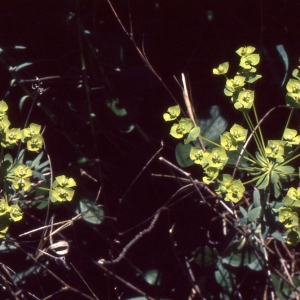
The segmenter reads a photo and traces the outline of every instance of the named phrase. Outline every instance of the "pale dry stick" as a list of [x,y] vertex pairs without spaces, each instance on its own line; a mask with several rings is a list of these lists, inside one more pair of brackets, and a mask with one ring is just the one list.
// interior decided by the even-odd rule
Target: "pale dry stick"
[[97,300],[99,300],[99,298],[98,298],[90,287],[82,276],[71,262],[70,264],[75,271],[87,287],[95,298]]
[[[188,115],[196,128],[197,125],[195,117],[195,113],[193,105],[192,105],[188,90],[187,88],[185,75],[186,74],[182,73],[183,91],[183,95],[185,103],[188,113]],[[198,138],[198,141],[201,146],[202,150],[205,151],[206,149],[204,144],[201,138]]]
[[197,283],[194,275],[188,260],[187,257],[184,258],[186,266],[187,269],[193,284],[195,290],[201,298],[201,299],[206,300],[202,295],[202,293],[201,293],[199,285]]
[[22,252],[26,254],[33,262],[39,265],[48,273],[62,285],[63,287],[62,291],[66,291],[68,290],[72,292],[76,293],[87,299],[91,300],[95,300],[95,298],[93,298],[81,291],[69,285],[64,281],[60,278],[53,272],[47,267],[43,264],[27,251],[22,248],[19,244],[20,243],[9,241]]
[[119,202],[122,203],[124,199],[132,187],[144,171],[153,160],[161,151],[163,148],[163,143],[161,147],[156,153],[155,153],[145,165],[139,173],[132,182],[123,195],[122,198],[119,199]]
[[45,297],[41,300],[48,300],[61,293],[65,291],[66,290],[64,287],[59,290],[46,297]]
[[[277,254],[280,258],[280,262],[288,279],[289,283],[289,285],[293,287],[296,295],[297,300],[299,300],[299,291],[294,285],[293,280],[292,282],[292,277],[286,266],[286,261],[282,256],[277,246],[277,242],[275,240],[274,242],[274,246]],[[284,243],[280,243],[286,248],[287,248],[285,244]],[[287,254],[294,260],[294,259],[295,258],[290,256],[292,254]],[[287,252],[289,252],[288,250]]]
[[[193,184],[200,197],[217,215],[226,221],[227,224],[229,225],[243,236],[247,238],[248,233],[243,231],[234,225],[234,223],[232,222],[222,214],[219,212],[207,201],[205,199],[201,192],[196,183],[193,179],[190,174],[182,170],[168,161],[162,157],[159,158],[159,159],[175,169],[190,179],[190,180]],[[261,253],[257,248],[255,244],[253,244],[250,240],[250,244],[253,249],[258,261],[263,268],[264,266],[263,262],[261,262],[261,259],[264,259],[264,254]],[[265,245],[264,249],[264,251],[266,247]],[[272,282],[268,281],[272,284],[273,286]],[[272,291],[273,295],[275,294]],[[271,298],[274,299],[274,298],[275,297]],[[269,280],[269,276],[268,279]]]
[[9,282],[8,281],[3,274],[0,273],[0,277],[2,280],[5,286],[5,288],[2,286],[3,289],[7,288],[5,289],[10,292],[11,296],[13,296],[15,300],[19,300],[21,299],[17,297],[11,286],[11,283]]
[[[39,81],[43,81],[55,79],[65,79],[63,80],[70,79],[74,79],[78,80],[79,79],[78,83],[82,83],[82,77],[81,75],[75,76],[67,76],[63,77],[63,76],[54,75],[52,76],[47,76],[39,78],[31,79],[21,79],[20,78],[19,83],[23,83],[30,82],[34,83]],[[89,76],[87,76],[87,78],[92,78]]]
[[[246,237],[248,233],[243,231],[234,225],[234,223],[232,222],[222,214],[218,211],[207,201],[206,200],[194,179],[192,178],[190,174],[182,170],[167,160],[162,157],[161,157],[158,159],[164,162],[170,166],[174,168],[184,175],[188,177],[193,184],[196,190],[200,197],[206,205],[212,209],[217,215],[223,219],[224,217],[225,219],[225,221],[233,228],[243,236]],[[246,230],[243,226],[242,228],[245,230]]]
[[108,261],[110,260],[101,259],[97,262],[102,265],[105,264],[114,264],[120,262],[123,257],[124,259],[124,257],[129,249],[140,239],[146,234],[150,232],[154,227],[157,221],[159,216],[162,211],[168,209],[165,207],[163,207],[159,209],[154,216],[154,217],[148,228],[145,229],[138,234],[124,247],[122,251],[116,259],[112,260]]
[[178,104],[177,100],[171,92],[158,74],[152,66],[148,60],[145,54],[145,51],[142,51],[137,45],[133,36],[133,30],[132,28],[131,15],[129,10],[130,22],[130,26],[131,32],[129,33],[123,24],[119,17],[110,0],[106,0],[110,7],[114,15],[121,27],[124,32],[129,38],[132,42],[139,55],[149,69],[155,76],[160,82],[167,91],[174,101]]
[[[44,138],[43,140],[43,144],[45,152],[47,156],[49,162],[50,174],[50,189],[52,188],[53,178],[53,171],[51,159],[49,154],[47,150],[46,144]],[[47,229],[45,229],[42,234],[42,238],[41,238],[39,243],[38,248],[39,249],[43,248],[44,244],[43,238],[45,237],[47,233]],[[46,225],[48,222],[49,215],[50,209],[50,197],[48,197],[48,202],[46,216],[44,224]],[[46,126],[43,130],[43,133],[46,128]],[[35,254],[38,255],[38,253]]]
[[80,169],[80,175],[83,176],[83,175],[87,176],[87,177],[95,182],[97,182],[99,181],[90,175],[85,171],[81,168]]
[[[196,182],[199,187],[204,189],[205,190],[213,197],[219,199],[217,200],[221,200],[221,197],[213,192],[205,183],[196,179],[194,181]],[[185,178],[171,175],[164,174],[160,174],[152,173],[151,176],[166,178],[177,179],[184,182],[190,182],[190,179]],[[232,211],[228,211],[232,214],[234,213]],[[189,186],[191,185],[193,184],[189,184]]]
[[115,278],[126,286],[139,294],[149,300],[155,300],[157,299],[149,296],[141,290],[132,284],[125,280],[121,277],[117,275],[113,272],[108,269],[103,265],[99,264],[97,261],[93,261],[94,263],[104,271]]
[[67,227],[73,225],[73,222],[82,218],[82,216],[87,212],[84,212],[77,215],[70,220],[65,221],[61,221],[53,224],[54,225],[46,225],[39,228],[37,228],[19,235],[18,237],[24,236],[35,232],[38,231],[45,229],[51,228],[51,226],[55,226],[63,224],[63,225],[53,232],[52,231],[51,236],[57,233]]
[[[178,171],[179,172],[190,179],[188,180],[191,181],[193,185],[197,184],[197,182],[199,183],[199,182],[191,178],[191,174],[184,171],[178,167],[162,157],[159,157],[159,160],[162,161]],[[234,213],[224,202],[220,200],[221,205],[231,214],[234,215]],[[217,197],[215,196],[217,195],[213,194],[214,197]],[[206,204],[208,202],[204,200]]]
[[[266,246],[264,242],[264,240],[261,233],[259,235],[260,239],[260,243],[262,247],[263,251],[264,258],[266,270],[267,270],[267,276],[269,283],[271,283],[272,284],[271,297],[272,300],[275,300],[275,292],[274,294],[275,289],[271,278],[271,273],[269,265],[268,255],[266,250]],[[276,298],[277,300],[277,295]]]
[[265,120],[268,115],[276,109],[279,108],[292,108],[282,105],[278,105],[280,106],[274,107],[267,112],[255,127],[254,129],[249,136],[242,149],[237,160],[232,177],[234,178],[239,164],[245,151],[248,144],[252,138],[254,133],[259,127],[264,120]]
[[[281,243],[282,246],[285,250],[289,257],[293,260],[295,260],[295,259],[294,255],[290,252],[290,250],[286,245],[285,243]],[[275,239],[274,242],[277,242],[276,241]],[[277,243],[276,243],[276,247],[277,247]]]

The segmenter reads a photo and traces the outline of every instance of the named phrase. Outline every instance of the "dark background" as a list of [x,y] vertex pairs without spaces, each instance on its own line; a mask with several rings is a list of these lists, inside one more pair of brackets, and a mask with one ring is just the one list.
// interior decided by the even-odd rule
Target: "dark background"
[[[174,150],[176,143],[169,135],[169,125],[163,122],[162,115],[168,107],[175,104],[170,94],[184,107],[181,90],[172,76],[179,78],[182,71],[188,76],[196,112],[205,116],[212,105],[218,105],[224,117],[231,122],[241,122],[241,115],[234,111],[228,98],[223,95],[224,79],[212,75],[212,69],[225,61],[231,62],[229,74],[233,76],[238,66],[238,56],[234,53],[240,46],[253,45],[262,56],[258,72],[264,76],[255,85],[257,107],[260,117],[273,106],[284,104],[285,86],[281,87],[285,72],[284,64],[275,46],[282,44],[287,52],[289,61],[289,76],[298,63],[300,52],[300,34],[299,27],[300,1],[112,1],[113,7],[129,32],[131,16],[133,35],[137,46],[144,49],[145,55],[168,89],[152,74],[138,54],[132,42],[122,29],[106,1],[15,1],[1,1],[0,8],[0,45],[1,49],[0,82],[0,97],[9,103],[11,123],[22,128],[33,100],[26,98],[20,111],[20,99],[26,94],[24,87],[33,93],[29,80],[51,76],[60,77],[43,80],[43,88],[50,88],[36,99],[40,106],[35,105],[29,121],[45,126],[44,137],[55,175],[64,174],[75,178],[78,184],[73,204],[50,207],[58,222],[75,216],[74,208],[83,196],[93,202],[101,185],[101,194],[97,203],[103,205],[106,218],[100,226],[80,221],[64,231],[63,236],[72,244],[66,263],[73,263],[100,299],[127,299],[140,295],[118,281],[115,277],[107,274],[93,262],[101,258],[110,259],[117,256],[125,245],[139,232],[149,226],[150,218],[184,183],[174,179],[154,177],[150,174],[179,175],[155,158],[133,185],[120,204],[119,200],[148,161],[160,147],[162,140],[165,146],[160,154],[175,163]],[[163,212],[153,230],[129,250],[125,260],[108,269],[153,297],[173,299],[188,299],[192,287],[184,260],[192,258],[196,249],[208,243],[207,229],[215,240],[220,233],[214,216],[187,187],[184,192],[174,197],[168,211]],[[49,276],[33,273],[20,287],[42,298],[60,289],[60,284]],[[77,274],[48,259],[50,268],[71,285],[89,293]],[[42,221],[46,211],[29,211],[22,224],[17,224],[10,230],[12,239],[28,228],[41,226],[29,216],[34,215]],[[5,256],[2,261],[18,273],[31,265],[24,255],[12,253]],[[272,139],[283,126],[287,112],[281,111],[270,116],[265,126]],[[212,299],[218,295],[218,290],[209,273],[191,262],[196,277],[209,280],[203,287]],[[161,285],[148,285],[141,275],[151,269],[157,269],[161,275]],[[118,118],[108,108],[105,102],[119,98],[119,108],[126,108],[128,116]],[[22,244],[29,244],[28,251],[34,253],[36,241],[15,238]],[[33,63],[15,73],[7,71],[11,68],[27,62]],[[74,294],[60,293],[52,299],[74,299]],[[89,89],[89,103],[82,79],[86,76]],[[81,175],[80,168],[95,178],[97,182]],[[197,168],[189,168],[196,179],[200,174]],[[86,70],[82,71],[81,54],[85,60]],[[17,80],[15,87],[10,85],[14,75]],[[126,133],[131,124],[136,127],[132,132]],[[78,160],[83,158],[88,162],[80,166]],[[169,235],[169,229],[174,225],[174,235]],[[34,299],[24,292],[25,299]],[[27,49],[14,49],[22,45]],[[95,129],[92,135],[91,120]],[[96,117],[89,118],[91,111]]]

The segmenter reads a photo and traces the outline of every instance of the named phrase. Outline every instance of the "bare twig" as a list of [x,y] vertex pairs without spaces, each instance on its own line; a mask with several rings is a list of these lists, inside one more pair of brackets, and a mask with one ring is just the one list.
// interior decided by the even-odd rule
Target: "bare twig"
[[[186,80],[185,75],[186,74],[182,73],[183,91],[183,95],[188,113],[189,118],[191,119],[195,127],[197,126],[195,115],[194,107],[192,104],[188,89],[186,84]],[[202,139],[198,137],[198,141],[201,146],[201,147],[205,152],[205,148],[206,149]]]
[[148,166],[153,160],[161,151],[163,148],[163,144],[157,152],[156,150],[156,152],[149,160],[142,169],[136,177],[132,182],[125,192],[123,196],[119,200],[120,203],[122,203],[124,199],[130,190],[133,185],[134,185],[137,180]]
[[46,266],[43,264],[27,251],[20,246],[19,243],[11,241],[10,242],[21,251],[27,255],[33,262],[37,264],[48,273],[55,279],[63,286],[63,291],[70,291],[75,293],[79,295],[83,298],[91,300],[95,300],[95,298],[93,298],[81,291],[69,285],[59,277]]
[[115,259],[110,261],[102,259],[99,260],[98,263],[103,265],[104,264],[114,264],[120,262],[123,257],[124,259],[124,257],[129,249],[140,239],[146,234],[150,232],[154,227],[156,223],[161,212],[167,208],[163,207],[162,206],[156,213],[151,223],[148,228],[145,229],[135,236],[123,249],[119,256]]
[[87,283],[82,276],[77,270],[73,264],[71,262],[70,264],[75,271],[87,287],[95,298],[95,299],[99,300],[99,299],[95,294]]
[[185,259],[185,264],[191,279],[193,283],[194,288],[195,290],[201,298],[201,299],[205,300],[205,299],[202,295],[200,289],[200,288],[196,281],[192,270],[188,260],[186,256]]

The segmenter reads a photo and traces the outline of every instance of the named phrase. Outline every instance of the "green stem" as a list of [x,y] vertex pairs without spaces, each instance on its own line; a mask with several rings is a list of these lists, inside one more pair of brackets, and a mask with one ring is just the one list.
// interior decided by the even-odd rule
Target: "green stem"
[[260,155],[265,156],[263,149],[264,149],[263,144],[259,139],[255,130],[255,128],[252,122],[248,113],[243,113],[245,119],[248,125],[248,126],[251,131],[254,138],[256,144],[258,148],[258,151],[262,154]]
[[269,173],[267,172],[262,174],[258,176],[257,176],[246,182],[243,182],[243,185],[246,185],[255,181],[259,179],[264,176],[266,176],[266,173]]
[[295,156],[281,164],[279,165],[283,166],[287,164],[297,158],[300,157],[300,154],[299,154]]
[[[265,153],[264,150],[265,148],[264,141],[260,125],[258,127],[258,128],[261,141],[262,148],[263,152],[261,153]],[[259,122],[255,106],[253,103],[253,110],[257,125],[258,124],[259,124]]]
[[38,187],[37,185],[36,189],[48,191],[51,191],[51,189],[42,187]]
[[[294,108],[292,108],[289,115],[285,128],[283,133],[283,135],[285,131],[289,125],[292,115],[294,111]],[[281,142],[283,140],[283,136],[282,134]]]
[[200,135],[199,136],[200,138],[218,147],[222,147],[223,148],[221,145],[214,142],[208,139],[207,139],[204,137]]

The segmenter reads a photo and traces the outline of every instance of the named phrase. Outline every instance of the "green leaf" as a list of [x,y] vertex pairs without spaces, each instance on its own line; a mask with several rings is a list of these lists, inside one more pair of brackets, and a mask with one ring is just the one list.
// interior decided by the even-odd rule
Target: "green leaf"
[[13,163],[13,159],[11,155],[8,153],[4,156],[4,159],[2,160],[10,162],[11,165]]
[[41,151],[37,156],[32,162],[30,166],[32,169],[36,169],[37,166],[38,168],[41,159],[44,153]]
[[249,222],[252,222],[259,218],[261,211],[262,207],[261,209],[261,206],[257,207],[256,207],[251,210],[248,214],[248,218]]
[[48,200],[46,199],[42,199],[44,200],[38,200],[33,202],[32,207],[37,208],[35,209],[41,210],[47,207],[48,205]]
[[175,152],[176,159],[178,164],[182,167],[188,167],[194,164],[194,161],[190,159],[190,154],[192,146],[193,145],[189,144],[184,145],[183,143],[180,143],[176,145]]
[[107,101],[106,104],[112,111],[116,116],[122,117],[128,114],[127,113],[127,112],[125,108],[120,108],[116,106],[119,104],[119,99],[117,98],[115,99],[110,100],[112,101]]
[[275,231],[270,235],[281,242],[286,242],[285,238],[282,236],[282,234],[277,231]]
[[19,106],[19,110],[21,111],[23,107],[24,103],[26,99],[30,99],[30,96],[29,95],[25,95],[20,99]]
[[253,252],[250,253],[251,257],[251,262],[249,261],[246,265],[248,268],[254,271],[258,271],[257,272],[262,270],[262,267],[258,260]]
[[223,287],[223,289],[229,293],[233,292],[232,291],[233,286],[235,286],[236,282],[235,277],[236,277],[234,273],[230,272],[226,269],[224,267],[221,261],[219,261],[217,265],[217,271],[215,271],[215,278],[218,284]]
[[144,273],[143,276],[144,279],[148,284],[153,285],[159,286],[161,283],[161,278],[162,274],[159,270],[155,269],[151,269],[153,270],[149,270]]
[[254,74],[254,76],[251,76],[247,77],[247,78],[246,82],[251,83],[253,83],[259,79],[263,77],[262,76],[258,74]]
[[0,252],[3,253],[10,253],[13,251],[11,250],[15,250],[18,248],[12,244],[8,242],[2,242],[0,245]]
[[257,207],[261,206],[260,195],[260,191],[256,188],[254,188],[253,197],[253,201],[254,207]]
[[81,198],[79,202],[78,206],[75,211],[78,215],[80,213],[84,213],[83,215],[83,219],[87,222],[91,223],[92,224],[98,225],[102,223],[104,219],[104,212],[103,208],[91,202],[86,198]]
[[[198,126],[201,128],[201,136],[205,137],[205,138],[214,142],[218,142],[221,135],[226,129],[228,123],[221,115],[219,106],[212,106],[209,111],[210,117],[211,118],[198,118],[197,121]],[[207,146],[211,144],[207,141],[203,140],[204,145]],[[205,113],[207,112],[202,112]]]
[[32,266],[27,269],[16,274],[12,274],[11,277],[14,283],[18,283],[19,281],[23,281],[26,277],[32,274],[36,275],[43,271],[42,267],[40,266]]
[[188,134],[187,138],[184,140],[184,144],[187,144],[191,142],[192,141],[196,141],[200,133],[200,127],[197,126],[195,127],[191,130],[190,131]]
[[248,217],[248,214],[246,210],[241,206],[239,206],[239,209],[245,219],[246,218]]
[[257,180],[256,185],[255,183],[256,188],[260,189],[264,189],[268,186],[269,182],[269,173],[265,174],[264,174]]
[[199,248],[194,252],[196,252],[195,257],[195,263],[200,266],[205,267],[207,267],[213,265],[217,262],[218,256],[218,252],[215,248],[211,248],[207,246],[203,247],[205,248]]
[[[25,67],[29,66],[33,64],[32,62],[28,62],[24,63],[20,65],[15,68],[13,68],[13,71],[17,71],[16,72]],[[12,71],[11,69],[10,71]]]

